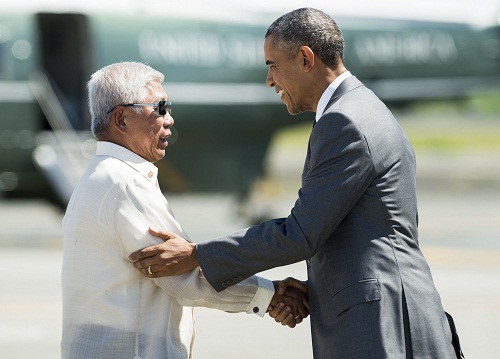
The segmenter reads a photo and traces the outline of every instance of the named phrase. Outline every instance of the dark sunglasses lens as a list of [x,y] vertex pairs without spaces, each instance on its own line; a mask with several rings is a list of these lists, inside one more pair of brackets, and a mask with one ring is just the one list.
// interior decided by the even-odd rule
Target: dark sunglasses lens
[[160,115],[164,116],[168,111],[169,115],[171,112],[171,102],[168,102],[163,100],[158,102],[158,111]]
[[158,106],[158,113],[162,116],[164,116],[166,114],[166,110],[165,101],[159,101]]

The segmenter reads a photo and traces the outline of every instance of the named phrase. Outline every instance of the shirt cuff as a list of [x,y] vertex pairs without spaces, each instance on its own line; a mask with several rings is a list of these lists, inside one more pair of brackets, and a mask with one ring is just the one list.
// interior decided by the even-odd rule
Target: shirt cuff
[[252,301],[247,308],[247,314],[252,314],[253,313],[263,317],[267,311],[269,305],[274,295],[275,291],[273,282],[267,279],[257,276],[258,283],[258,288],[256,293]]

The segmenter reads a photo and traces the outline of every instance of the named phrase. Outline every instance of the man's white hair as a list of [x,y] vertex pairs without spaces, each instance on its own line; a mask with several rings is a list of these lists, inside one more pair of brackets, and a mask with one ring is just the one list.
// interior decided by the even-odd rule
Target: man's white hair
[[[140,103],[144,101],[148,95],[148,85],[157,81],[161,83],[164,81],[164,75],[158,71],[145,64],[137,62],[122,62],[109,65],[95,72],[88,83],[88,100],[91,117],[91,129],[94,136],[98,138],[109,133],[109,121],[111,117],[110,111],[117,105],[133,103]],[[133,108],[137,111],[141,111],[141,108]]]

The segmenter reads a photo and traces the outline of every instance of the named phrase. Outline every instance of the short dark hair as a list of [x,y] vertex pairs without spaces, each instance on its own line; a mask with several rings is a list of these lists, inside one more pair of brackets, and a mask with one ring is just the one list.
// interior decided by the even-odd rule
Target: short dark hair
[[286,54],[289,58],[293,58],[297,53],[301,46],[308,46],[322,62],[333,69],[337,67],[339,60],[343,62],[344,54],[344,39],[341,31],[331,16],[319,10],[312,8],[301,8],[290,12],[280,17],[271,24],[266,33],[265,38],[272,36],[273,46]]

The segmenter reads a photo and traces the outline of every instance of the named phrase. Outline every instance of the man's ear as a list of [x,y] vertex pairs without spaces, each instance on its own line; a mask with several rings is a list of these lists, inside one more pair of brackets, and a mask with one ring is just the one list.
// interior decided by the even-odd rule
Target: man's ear
[[123,108],[120,108],[113,112],[112,119],[112,124],[116,129],[119,133],[125,134],[127,131],[127,122],[125,118],[125,112]]
[[315,55],[313,51],[307,46],[301,46],[300,49],[300,53],[302,57],[304,72],[308,72],[314,67],[315,59]]

